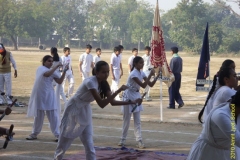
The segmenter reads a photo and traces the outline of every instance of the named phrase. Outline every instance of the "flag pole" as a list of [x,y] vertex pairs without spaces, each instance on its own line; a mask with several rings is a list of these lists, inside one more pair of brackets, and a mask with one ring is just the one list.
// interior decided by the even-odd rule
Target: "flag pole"
[[160,72],[160,122],[164,121],[163,120],[163,116],[162,107],[162,72]]

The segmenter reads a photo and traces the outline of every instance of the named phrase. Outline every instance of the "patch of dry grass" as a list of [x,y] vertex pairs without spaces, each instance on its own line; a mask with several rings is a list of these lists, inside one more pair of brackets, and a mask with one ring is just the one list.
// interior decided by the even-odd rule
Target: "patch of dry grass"
[[[20,98],[20,101],[27,101],[32,89],[35,77],[36,68],[41,65],[41,60],[44,55],[50,54],[49,48],[44,51],[40,51],[36,48],[20,48],[20,51],[11,51],[17,64],[18,74],[18,78],[12,78],[13,87],[12,91],[14,96]],[[197,72],[199,60],[199,55],[192,55],[185,53],[178,53],[183,59],[183,69],[182,78],[181,91],[180,91],[182,95],[186,100],[201,96],[206,96],[207,92],[195,92],[195,83]],[[71,49],[72,65],[74,74],[75,82],[74,88],[75,92],[82,81],[78,70],[78,66],[79,62],[78,61],[80,54],[84,52],[84,50],[75,49]],[[212,80],[213,75],[217,72],[221,64],[226,58],[213,56],[211,58],[210,70],[211,78]],[[128,76],[127,66],[127,62],[128,58],[132,55],[131,51],[125,50],[122,57],[123,59],[122,63],[124,71],[124,75],[121,80],[121,84],[125,84]],[[103,50],[101,57],[103,61],[110,62],[110,56],[112,52],[111,50]],[[158,83],[151,89],[151,96],[158,97],[160,92],[159,83]],[[168,90],[167,86],[163,83],[163,96],[168,98]],[[201,99],[196,98],[196,101],[190,103],[200,104],[204,104]],[[237,63],[240,59],[239,57],[230,57]],[[167,58],[169,62],[171,58],[170,52],[167,52]],[[59,49],[59,55],[62,56],[62,49]],[[141,56],[145,53],[140,50],[139,55]],[[240,66],[237,66],[236,71],[240,71]],[[108,80],[111,85],[110,76]],[[93,48],[93,50],[93,56],[95,53]],[[68,83],[65,84],[68,85]]]

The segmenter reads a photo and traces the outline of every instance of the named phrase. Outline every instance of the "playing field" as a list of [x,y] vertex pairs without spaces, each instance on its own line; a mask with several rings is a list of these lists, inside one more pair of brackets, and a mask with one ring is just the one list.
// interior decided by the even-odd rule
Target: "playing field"
[[[179,52],[179,54],[183,59],[183,67],[181,91],[185,105],[182,109],[170,111],[165,109],[168,104],[168,99],[167,86],[163,84],[163,99],[164,123],[159,123],[159,82],[151,89],[151,95],[153,98],[153,102],[143,102],[144,108],[145,109],[142,113],[142,133],[144,142],[146,146],[146,150],[170,152],[187,154],[192,144],[201,131],[201,127],[197,121],[197,114],[203,105],[207,92],[195,92],[195,82],[199,60],[199,56]],[[14,141],[10,142],[6,150],[0,149],[0,160],[37,160],[44,160],[53,159],[54,151],[56,147],[56,143],[53,136],[50,131],[46,117],[42,132],[38,135],[38,140],[32,141],[26,141],[25,139],[31,132],[33,118],[26,118],[26,113],[27,107],[13,107],[13,113],[5,118],[0,122],[0,126],[7,127],[11,124],[15,125],[14,131],[15,131]],[[49,49],[42,51],[31,48],[20,48],[20,51],[12,51],[15,60],[16,60],[18,71],[18,78],[12,78],[13,84],[13,96],[23,103],[27,103],[33,84],[37,67],[41,65],[41,60],[44,55],[50,54]],[[121,127],[122,123],[121,118],[120,107],[113,107],[109,105],[104,109],[100,109],[94,101],[93,106],[94,138],[95,146],[109,147],[116,147],[121,133]],[[75,81],[75,91],[82,82],[78,69],[78,60],[80,55],[85,50],[71,49],[72,64]],[[211,79],[217,71],[222,63],[226,58],[222,57],[211,57],[210,68]],[[124,75],[121,80],[121,84],[125,84],[128,75],[127,66],[127,60],[131,55],[131,51],[124,51],[122,64],[124,69]],[[77,138],[67,152],[66,157],[70,155],[78,153],[79,150],[83,150],[81,142]],[[133,123],[131,125],[127,142],[127,147],[134,148],[136,143],[134,138],[133,129]],[[112,52],[103,50],[101,58],[107,62],[110,62],[110,56]],[[240,72],[240,67],[237,62],[239,62],[240,58],[236,57],[227,57],[234,60],[236,64],[236,71]],[[0,141],[0,147],[5,142],[1,136]],[[171,55],[167,51],[167,58],[170,62]],[[142,56],[144,54],[141,50],[138,55]],[[62,55],[61,49],[58,55]],[[108,81],[111,83],[110,76]],[[0,108],[5,108],[2,105]]]

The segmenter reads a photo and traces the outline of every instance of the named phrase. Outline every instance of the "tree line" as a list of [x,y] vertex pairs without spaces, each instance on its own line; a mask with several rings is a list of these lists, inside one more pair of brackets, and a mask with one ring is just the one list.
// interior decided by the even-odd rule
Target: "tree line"
[[[119,41],[124,45],[142,43],[147,46],[151,38],[153,16],[155,7],[143,0],[138,1],[134,0],[97,0],[93,1],[79,0],[0,0],[1,4],[0,9],[0,37],[6,37],[13,42],[15,50],[17,47],[16,36],[27,37],[38,37],[45,40],[50,35],[55,34],[62,35],[63,44],[69,44],[70,39],[79,39],[87,43],[92,41],[96,41],[101,44],[107,43],[114,47],[114,41]],[[176,44],[185,51],[199,53],[201,49],[203,36],[207,22],[209,23],[209,39],[211,52],[222,53],[227,53],[231,52],[238,53],[240,50],[240,16],[236,13],[232,11],[231,7],[224,5],[223,1],[219,0],[212,4],[206,3],[201,0],[181,0],[174,9],[165,12],[161,9],[161,22],[164,34],[165,44]]]

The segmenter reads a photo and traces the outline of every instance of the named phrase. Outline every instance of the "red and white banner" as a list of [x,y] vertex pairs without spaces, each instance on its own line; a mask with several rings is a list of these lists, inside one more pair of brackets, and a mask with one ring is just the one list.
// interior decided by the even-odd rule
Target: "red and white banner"
[[160,20],[160,16],[158,4],[158,0],[157,3],[154,15],[152,31],[151,48],[151,62],[154,67],[162,67],[162,76],[166,79],[170,79],[167,81],[163,81],[168,85],[166,86],[170,87],[172,83],[175,79],[173,74],[167,62],[165,50],[165,46],[163,36],[163,32],[161,26]]

